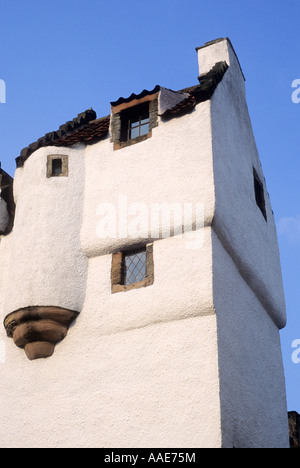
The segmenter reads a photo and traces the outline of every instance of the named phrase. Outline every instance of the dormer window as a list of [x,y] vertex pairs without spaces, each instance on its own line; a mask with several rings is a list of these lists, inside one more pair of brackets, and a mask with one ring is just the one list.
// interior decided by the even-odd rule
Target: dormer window
[[126,111],[126,110],[121,113],[121,123],[122,127],[121,132],[121,140],[126,141],[143,136],[148,134],[150,130],[149,123],[150,122],[149,115],[149,101],[147,103],[134,107]]
[[111,103],[112,108],[111,119],[111,137],[115,150],[119,149],[144,141],[152,136],[152,129],[158,125],[157,121],[158,111],[158,93],[159,89],[157,86],[152,92],[145,91],[138,96],[134,95],[127,99],[120,98],[118,101]]
[[47,160],[47,178],[58,177],[67,177],[68,175],[68,156],[66,155],[62,155],[59,154],[55,155],[48,155]]

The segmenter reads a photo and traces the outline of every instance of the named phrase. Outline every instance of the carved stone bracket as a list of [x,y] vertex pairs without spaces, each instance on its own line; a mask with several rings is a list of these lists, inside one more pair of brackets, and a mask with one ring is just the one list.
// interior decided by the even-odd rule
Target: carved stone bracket
[[33,360],[40,358],[45,358],[49,357],[53,354],[56,344],[66,337],[69,327],[73,320],[78,316],[78,312],[58,307],[50,306],[37,306],[19,309],[7,315],[4,321],[4,326],[6,330],[7,336],[13,338],[15,344],[19,347],[24,349],[28,359]]

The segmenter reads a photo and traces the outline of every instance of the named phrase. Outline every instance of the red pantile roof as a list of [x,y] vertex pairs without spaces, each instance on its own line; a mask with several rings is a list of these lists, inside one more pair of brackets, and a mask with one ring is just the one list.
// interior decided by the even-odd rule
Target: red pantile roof
[[[48,133],[46,135],[22,150],[19,157],[16,160],[17,167],[22,167],[30,155],[39,148],[49,146],[71,146],[77,143],[82,142],[89,144],[100,140],[104,138],[108,135],[110,123],[110,115],[102,118],[96,119],[96,114],[93,109],[89,109],[84,112],[80,113],[76,118],[60,126],[57,131]],[[205,76],[199,77],[199,84],[195,86],[173,93],[179,95],[179,98],[172,107],[167,107],[161,117],[168,118],[191,111],[197,103],[205,101],[211,98],[216,88],[222,79],[228,68],[227,62],[218,62]],[[134,99],[139,99],[145,96],[156,93],[163,89],[158,85],[151,91],[143,90],[139,95],[133,94],[127,98],[120,97],[117,101],[111,102],[112,107],[125,102],[129,102]]]

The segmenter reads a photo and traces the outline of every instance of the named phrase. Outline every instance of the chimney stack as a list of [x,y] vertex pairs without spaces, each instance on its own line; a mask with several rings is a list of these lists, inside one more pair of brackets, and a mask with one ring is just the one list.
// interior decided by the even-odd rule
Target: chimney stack
[[202,46],[196,48],[198,56],[199,74],[199,78],[204,75],[208,73],[213,67],[216,63],[221,62],[226,62],[229,67],[237,68],[242,76],[243,81],[246,81],[243,73],[238,59],[231,42],[229,38],[220,38],[206,43]]

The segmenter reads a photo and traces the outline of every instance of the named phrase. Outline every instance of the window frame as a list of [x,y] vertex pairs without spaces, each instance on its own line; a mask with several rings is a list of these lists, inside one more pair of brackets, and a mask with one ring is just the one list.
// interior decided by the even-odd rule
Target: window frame
[[[134,99],[131,101],[122,103],[112,107],[111,112],[111,140],[114,145],[114,150],[118,150],[146,140],[152,137],[152,129],[158,126],[158,93],[145,96],[139,99]],[[135,114],[140,106],[149,106],[149,110],[148,114],[149,120],[149,131],[145,134],[140,135],[133,138],[128,139],[128,116]]]
[[[60,154],[52,154],[47,156],[47,167],[46,174],[47,178],[68,177],[69,170],[68,167],[68,155]],[[61,160],[61,172],[57,174],[53,174],[53,161],[55,160]]]
[[[127,249],[116,253],[112,253],[111,278],[111,292],[114,293],[122,292],[149,286],[154,283],[154,272],[153,249],[153,244],[147,244],[146,246]],[[128,284],[124,284],[124,256],[129,253],[131,254],[135,252],[141,252],[144,247],[146,255],[146,267],[145,278],[142,280],[134,283]]]

